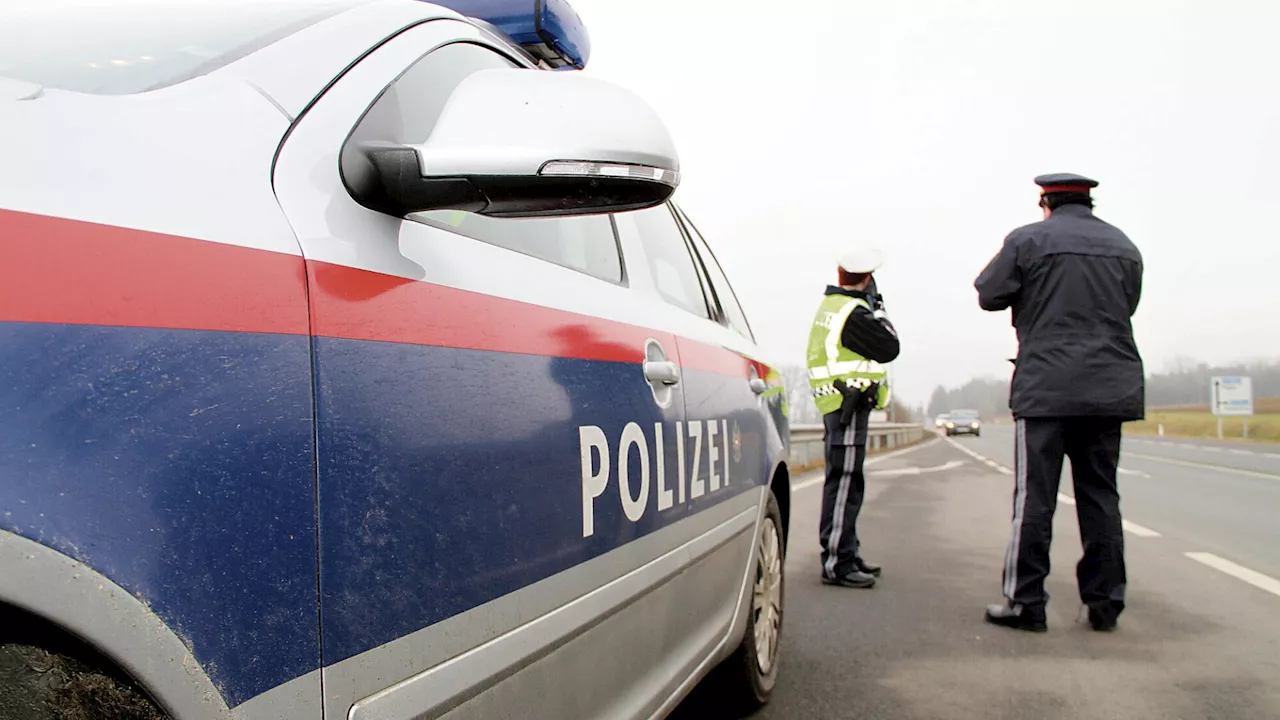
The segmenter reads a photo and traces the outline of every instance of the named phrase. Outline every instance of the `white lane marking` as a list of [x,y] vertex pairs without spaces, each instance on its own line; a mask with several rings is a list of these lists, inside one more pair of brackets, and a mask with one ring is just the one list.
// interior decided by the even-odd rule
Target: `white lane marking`
[[1131,470],[1124,468],[1117,468],[1117,472],[1121,474],[1141,476],[1140,477],[1150,478],[1149,474],[1142,471]]
[[1003,474],[1010,475],[1014,474],[1012,470],[994,461],[993,461],[950,438],[942,438],[952,446],[979,461],[990,466]]
[[1161,533],[1125,519],[1122,519],[1122,526],[1124,530],[1129,532],[1138,537],[1161,537]]
[[896,475],[919,475],[925,473],[930,473],[950,470],[965,464],[965,461],[959,460],[953,460],[939,466],[924,468],[916,466],[903,468],[879,470],[873,471],[876,476]]
[[795,484],[791,488],[793,493],[822,483],[825,479],[824,470],[815,470],[817,476],[808,480]]
[[1275,480],[1280,480],[1280,474],[1248,470],[1207,463],[1167,458],[1158,456],[1133,453],[1125,453],[1126,457],[1148,460],[1189,467],[1215,470],[1223,472],[1270,479]]
[[1237,564],[1210,553],[1198,552],[1189,552],[1184,554],[1189,558],[1234,577],[1280,597],[1280,581]]
[[[1128,520],[1120,520],[1121,527],[1141,538],[1157,538],[1162,536],[1154,530],[1153,530],[1137,523],[1132,523]],[[1057,500],[1064,505],[1075,505],[1075,498],[1060,492],[1057,495]]]
[[1173,447],[1191,449],[1215,453],[1227,453],[1245,456],[1251,456],[1275,458],[1280,458],[1280,453],[1243,448],[1233,448],[1210,445],[1202,445],[1194,443],[1163,441],[1138,438],[1126,438],[1123,442],[1136,444],[1155,445],[1162,445],[1166,447]]
[[[931,446],[939,441],[937,439],[927,441],[905,448],[887,453],[868,456],[863,464],[865,468],[882,461],[889,459]],[[792,485],[791,489],[793,492],[821,484],[825,479],[822,468],[811,471],[817,473],[816,477]]]
[[824,469],[819,469],[814,471],[818,475],[815,477],[810,479],[793,485],[791,489],[794,492],[806,489],[812,486],[818,485],[825,480]]

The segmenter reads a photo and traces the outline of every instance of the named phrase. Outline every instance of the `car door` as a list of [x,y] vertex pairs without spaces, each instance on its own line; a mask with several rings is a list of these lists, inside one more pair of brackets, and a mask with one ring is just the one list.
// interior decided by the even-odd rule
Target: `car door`
[[279,152],[275,189],[307,257],[317,401],[317,455],[322,647],[326,718],[439,717],[606,718],[646,717],[672,682],[664,660],[688,643],[689,614],[667,583],[708,540],[682,517],[674,499],[684,413],[682,369],[675,335],[655,324],[648,305],[636,302],[611,216],[505,221],[450,210],[397,218],[362,207],[347,192],[363,171],[346,150],[354,143],[423,143],[452,88],[477,69],[519,66],[517,57],[470,24],[445,19],[412,27],[355,63],[299,120]]
[[717,383],[705,388],[690,384],[692,399],[700,392],[716,395],[723,402],[729,403],[745,418],[751,418],[742,440],[745,462],[752,473],[760,472],[763,484],[768,484],[776,460],[786,454],[789,425],[785,388],[778,370],[763,360],[750,325],[725,272],[703,236],[685,212],[673,203],[673,207],[690,242],[702,277],[709,290],[709,301],[718,327],[708,332],[706,344],[720,343],[720,349],[737,357],[729,360],[734,365],[744,362],[750,396],[742,390],[742,383],[732,379],[726,384]]
[[752,416],[756,396],[749,387],[750,369],[742,356],[724,347],[734,341],[726,336],[706,279],[670,203],[658,207],[617,215],[617,225],[626,250],[633,243],[645,261],[632,263],[638,286],[646,284],[658,318],[675,333],[683,367],[681,380],[687,419],[680,431],[682,445],[679,501],[700,534],[718,541],[717,551],[695,559],[689,572],[671,581],[683,598],[691,629],[688,651],[668,658],[670,665],[681,665],[683,674],[694,673],[706,658],[724,650],[738,612],[753,547],[753,533],[762,495],[759,450],[750,446],[751,433],[760,433],[759,418]]
[[[674,204],[668,203],[665,209],[671,217],[671,228],[701,287],[707,308],[705,312],[690,313],[677,332],[684,369],[683,383],[690,433],[701,432],[707,447],[716,448],[716,454],[706,456],[698,477],[704,478],[709,491],[727,489],[733,494],[768,484],[769,430],[766,426],[763,397],[770,386],[765,377],[770,371],[768,366],[758,361],[749,328],[717,264],[713,276],[704,258],[711,255],[700,237],[691,233]],[[695,237],[702,247],[701,251],[695,248]]]

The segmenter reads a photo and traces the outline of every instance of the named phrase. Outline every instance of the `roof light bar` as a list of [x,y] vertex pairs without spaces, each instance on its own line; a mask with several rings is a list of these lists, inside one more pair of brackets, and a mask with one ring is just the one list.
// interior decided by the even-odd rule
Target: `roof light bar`
[[583,69],[590,55],[590,41],[586,28],[567,0],[428,0],[433,3],[486,23],[508,37],[513,43],[553,69]]
[[539,174],[550,176],[609,177],[639,179],[662,183],[674,187],[679,185],[679,172],[650,166],[615,163],[607,163],[584,161],[553,161],[545,164]]

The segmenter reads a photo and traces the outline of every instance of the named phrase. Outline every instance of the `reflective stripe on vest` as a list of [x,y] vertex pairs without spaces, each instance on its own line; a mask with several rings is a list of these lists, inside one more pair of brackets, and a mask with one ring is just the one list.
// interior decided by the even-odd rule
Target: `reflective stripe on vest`
[[881,408],[887,405],[888,389],[884,382],[887,374],[885,367],[879,363],[865,358],[843,345],[841,337],[844,326],[850,315],[859,307],[871,309],[863,299],[838,294],[825,296],[816,316],[812,327],[807,355],[809,378],[812,395],[819,411],[824,415],[839,409],[844,399],[832,384],[839,378],[854,387],[865,388],[877,381],[881,383],[876,405]]
[[885,374],[885,370],[881,364],[870,360],[865,359],[858,361],[836,361],[827,365],[810,369],[809,376],[811,380],[821,380],[851,375],[856,376],[864,374],[871,375]]

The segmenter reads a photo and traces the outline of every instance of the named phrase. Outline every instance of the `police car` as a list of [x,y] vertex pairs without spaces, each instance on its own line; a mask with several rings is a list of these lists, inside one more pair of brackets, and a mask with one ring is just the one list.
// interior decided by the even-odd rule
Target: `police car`
[[95,716],[98,703],[141,718],[662,718],[705,676],[725,686],[720,698],[748,709],[767,701],[777,673],[788,513],[787,422],[780,378],[757,351],[749,325],[708,243],[671,198],[680,178],[677,154],[661,120],[632,93],[578,71],[589,59],[589,35],[564,0],[190,0],[172,3],[21,0],[0,11],[0,686],[28,717]]

